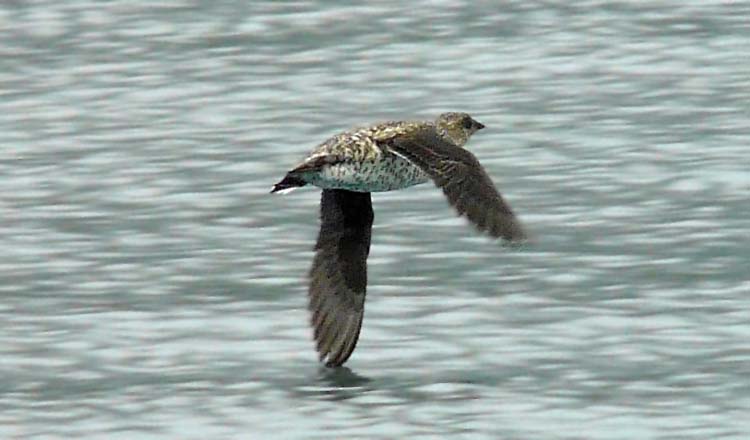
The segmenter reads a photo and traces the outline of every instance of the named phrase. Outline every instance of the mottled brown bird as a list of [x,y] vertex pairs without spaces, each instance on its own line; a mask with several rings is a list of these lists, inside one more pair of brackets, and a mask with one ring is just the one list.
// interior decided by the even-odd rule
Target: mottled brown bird
[[367,280],[367,258],[369,253],[373,215],[370,192],[389,191],[408,187],[432,180],[443,191],[451,205],[479,229],[494,237],[512,241],[524,240],[525,235],[519,222],[473,154],[463,148],[470,136],[485,127],[465,113],[451,112],[442,114],[434,121],[412,122],[408,121],[388,122],[344,132],[331,138],[318,146],[298,165],[287,174],[271,191],[284,193],[309,184],[322,188],[321,209],[321,224],[310,274],[309,303],[316,346],[320,359],[328,366],[340,366],[350,357],[356,345],[362,324]]

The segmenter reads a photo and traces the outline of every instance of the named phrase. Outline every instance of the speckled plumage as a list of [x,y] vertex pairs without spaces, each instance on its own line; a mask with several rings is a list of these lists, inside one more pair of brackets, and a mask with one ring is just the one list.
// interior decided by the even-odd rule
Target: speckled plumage
[[514,241],[523,239],[525,235],[515,216],[475,157],[463,147],[472,134],[485,126],[464,113],[443,113],[433,122],[387,122],[344,132],[329,139],[317,147],[297,166],[272,188],[272,192],[285,192],[309,184],[322,188],[321,209],[321,226],[315,248],[308,293],[317,352],[327,366],[340,366],[347,360],[356,346],[363,318],[367,278],[366,260],[369,253],[373,217],[370,192],[397,190],[431,180],[442,189],[449,202],[476,227],[492,236]]
[[403,136],[422,127],[432,126],[430,122],[387,122],[368,127],[359,128],[336,135],[318,146],[297,168],[304,169],[322,159],[328,158],[336,161],[320,169],[302,173],[302,178],[308,183],[326,189],[343,189],[360,192],[372,192],[389,191],[427,182],[430,178],[416,166],[383,147],[383,142],[398,136]]
[[[289,172],[289,176],[324,189],[342,189],[360,192],[377,192],[397,190],[429,181],[429,176],[411,161],[406,159],[387,146],[393,139],[406,138],[425,131],[434,132],[444,140],[460,147],[464,145],[473,132],[483,127],[464,113],[444,113],[434,121],[392,121],[355,129],[341,133],[330,138],[315,148],[302,163]],[[460,126],[466,117],[473,125],[466,127]]]

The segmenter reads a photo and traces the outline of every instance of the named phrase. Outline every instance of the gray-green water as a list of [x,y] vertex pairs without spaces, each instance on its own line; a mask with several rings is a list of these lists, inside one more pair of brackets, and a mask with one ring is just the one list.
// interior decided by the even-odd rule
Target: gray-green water
[[[609,439],[747,439],[750,431],[750,5],[747,1],[565,2],[380,2],[358,7],[344,3],[221,1],[52,1],[0,3],[0,437],[10,439],[97,438],[107,439],[334,438]],[[488,126],[469,143],[525,224],[534,241],[521,250],[505,249],[473,232],[430,184],[373,197],[376,212],[365,328],[348,370],[330,371],[318,367],[307,322],[305,278],[317,229],[318,191],[309,187],[284,197],[267,195],[268,188],[314,144],[349,126],[395,118],[430,118],[445,110],[467,111]]]

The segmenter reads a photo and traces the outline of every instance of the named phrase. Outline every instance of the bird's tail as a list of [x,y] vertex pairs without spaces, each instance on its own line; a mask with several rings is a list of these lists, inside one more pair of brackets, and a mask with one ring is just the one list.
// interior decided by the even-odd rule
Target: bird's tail
[[270,192],[273,193],[279,193],[284,194],[290,192],[295,189],[304,186],[308,183],[301,178],[292,174],[293,173],[287,173],[287,175],[279,182],[274,185]]

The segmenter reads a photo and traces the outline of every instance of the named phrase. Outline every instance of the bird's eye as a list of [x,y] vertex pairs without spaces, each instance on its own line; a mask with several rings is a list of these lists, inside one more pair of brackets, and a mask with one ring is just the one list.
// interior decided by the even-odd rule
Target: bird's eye
[[472,127],[472,120],[469,118],[465,118],[464,120],[463,118],[462,124],[465,129],[468,129]]

